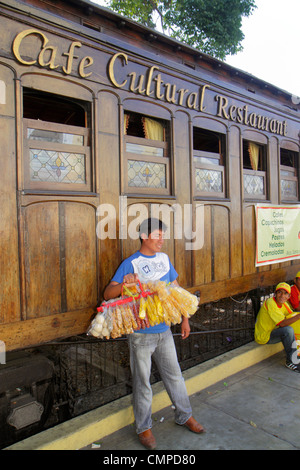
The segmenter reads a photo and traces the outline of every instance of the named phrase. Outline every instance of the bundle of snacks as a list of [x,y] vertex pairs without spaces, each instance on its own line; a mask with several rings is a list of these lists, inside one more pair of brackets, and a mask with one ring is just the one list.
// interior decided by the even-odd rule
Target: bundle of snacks
[[[192,294],[188,291],[178,286],[172,284],[168,285],[163,281],[158,281],[146,284],[148,290],[159,297],[164,313],[166,322],[171,321],[171,323],[180,323],[182,316],[189,318],[197,311],[198,307],[199,301],[198,297]],[[178,315],[180,315],[180,321],[175,321],[178,319]]]
[[88,330],[87,334],[93,336],[97,338],[103,339],[104,338],[109,339],[112,329],[111,315],[107,315],[103,313],[98,313],[94,319],[93,320]]
[[98,312],[88,329],[87,334],[102,339],[117,338],[154,325],[164,322],[169,325],[181,323],[182,317],[183,316],[188,318],[195,313],[198,307],[199,299],[194,295],[179,286],[168,285],[163,281],[145,283],[143,286],[139,283],[139,290],[133,293],[127,289],[128,296],[124,296],[122,290],[122,297],[117,299],[113,299],[107,302],[103,302],[98,308]]
[[127,302],[120,300],[114,300],[110,302],[105,302],[98,308],[98,312],[91,324],[86,334],[102,339],[104,338],[109,339],[110,337],[114,339],[133,332],[135,330],[143,329],[149,325],[146,319],[141,319],[138,314],[138,306],[135,301]]

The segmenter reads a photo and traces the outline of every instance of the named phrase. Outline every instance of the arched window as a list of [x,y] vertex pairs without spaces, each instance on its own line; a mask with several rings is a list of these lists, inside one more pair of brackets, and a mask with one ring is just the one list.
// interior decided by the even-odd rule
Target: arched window
[[90,103],[32,89],[23,88],[23,119],[24,141],[24,181],[25,189],[42,190],[91,191],[90,160]]

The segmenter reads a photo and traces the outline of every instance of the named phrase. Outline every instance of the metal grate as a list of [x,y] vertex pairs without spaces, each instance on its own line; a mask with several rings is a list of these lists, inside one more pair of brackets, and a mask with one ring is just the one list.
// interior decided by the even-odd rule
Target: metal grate
[[[55,407],[58,421],[62,421],[113,401],[131,393],[131,379],[127,338],[121,338],[114,340],[100,340],[84,335],[62,342],[57,342],[47,346],[47,355],[54,361],[56,369],[55,398]],[[182,341],[180,337],[180,324],[172,327],[178,357],[182,370],[187,369],[249,342],[253,340],[254,327],[257,309],[263,299],[270,295],[271,290],[257,290],[248,293],[202,305],[194,316],[190,319],[191,333],[188,339]],[[161,379],[153,362],[151,380],[152,384]]]

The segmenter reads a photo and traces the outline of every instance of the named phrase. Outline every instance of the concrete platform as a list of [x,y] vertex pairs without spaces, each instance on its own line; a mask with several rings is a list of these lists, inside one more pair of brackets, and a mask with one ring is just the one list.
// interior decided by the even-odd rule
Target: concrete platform
[[[260,346],[254,343],[250,343],[242,347],[206,362],[184,372],[185,381],[191,400],[194,417],[207,429],[205,434],[197,435],[174,423],[172,406],[162,384],[158,383],[153,386],[153,431],[158,443],[157,450],[216,450],[279,449],[300,450],[300,374],[291,371],[284,367],[285,357],[281,344]],[[121,451],[135,451],[144,449],[137,440],[131,403],[131,395],[87,413],[7,448],[9,450],[96,450],[105,454],[108,450]]]

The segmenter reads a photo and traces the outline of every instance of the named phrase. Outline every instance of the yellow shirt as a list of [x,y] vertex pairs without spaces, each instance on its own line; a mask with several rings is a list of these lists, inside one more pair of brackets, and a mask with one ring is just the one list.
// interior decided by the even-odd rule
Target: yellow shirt
[[255,341],[260,344],[265,344],[269,341],[271,332],[277,327],[279,323],[285,319],[292,311],[289,306],[285,302],[280,308],[273,297],[266,300],[261,307],[257,316],[255,327]]

